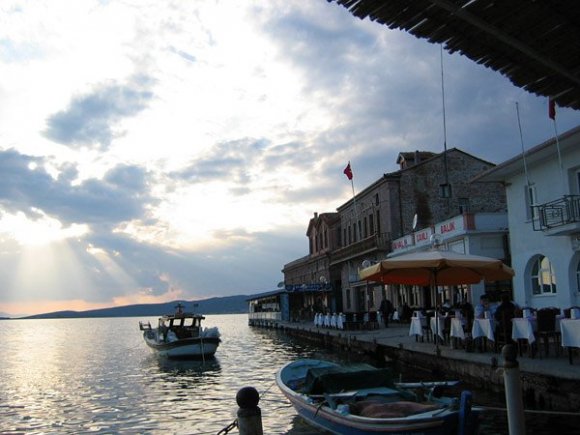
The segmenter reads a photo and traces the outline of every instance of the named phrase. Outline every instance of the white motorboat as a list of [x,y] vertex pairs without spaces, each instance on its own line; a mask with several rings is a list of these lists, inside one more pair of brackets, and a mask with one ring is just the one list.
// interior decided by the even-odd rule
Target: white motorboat
[[179,302],[175,314],[165,315],[159,318],[158,326],[154,329],[149,322],[139,322],[140,329],[143,333],[143,338],[148,346],[162,356],[173,358],[206,358],[213,357],[221,341],[218,327],[203,328],[200,323],[206,318],[202,315],[184,312],[183,305]]

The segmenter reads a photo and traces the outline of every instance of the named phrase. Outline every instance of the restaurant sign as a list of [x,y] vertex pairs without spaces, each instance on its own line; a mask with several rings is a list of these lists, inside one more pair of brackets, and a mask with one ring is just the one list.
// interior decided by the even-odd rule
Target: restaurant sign
[[464,216],[460,215],[452,219],[447,220],[437,224],[435,228],[436,233],[441,235],[442,237],[447,238],[462,233],[466,230]]
[[392,242],[392,252],[404,250],[414,245],[414,239],[413,235],[409,235],[396,239]]
[[418,246],[422,246],[430,244],[430,238],[433,233],[433,228],[429,227],[414,233],[415,245]]

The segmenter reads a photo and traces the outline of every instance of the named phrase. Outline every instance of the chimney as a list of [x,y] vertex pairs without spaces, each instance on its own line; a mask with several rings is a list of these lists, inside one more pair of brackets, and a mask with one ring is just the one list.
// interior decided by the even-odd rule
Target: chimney
[[315,219],[318,218],[318,213],[316,212],[314,212],[314,217]]

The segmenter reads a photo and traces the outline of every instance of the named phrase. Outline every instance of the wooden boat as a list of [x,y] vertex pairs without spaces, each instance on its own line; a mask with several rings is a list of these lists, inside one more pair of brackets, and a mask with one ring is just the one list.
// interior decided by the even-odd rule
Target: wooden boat
[[202,328],[201,322],[206,318],[199,314],[189,313],[183,312],[183,305],[178,303],[176,313],[160,317],[157,328],[152,328],[150,322],[139,322],[140,330],[143,331],[143,337],[146,344],[160,355],[172,358],[206,358],[213,357],[221,341],[218,328]]
[[394,383],[389,369],[378,369],[366,364],[343,366],[332,362],[313,359],[302,359],[287,364],[280,369],[276,375],[276,381],[283,394],[290,400],[300,416],[312,425],[335,434],[363,435],[383,433],[394,434],[414,434],[445,435],[452,434],[471,435],[477,433],[482,410],[471,406],[471,392],[463,391],[460,398],[444,397],[441,392],[447,387],[454,386],[459,382]]

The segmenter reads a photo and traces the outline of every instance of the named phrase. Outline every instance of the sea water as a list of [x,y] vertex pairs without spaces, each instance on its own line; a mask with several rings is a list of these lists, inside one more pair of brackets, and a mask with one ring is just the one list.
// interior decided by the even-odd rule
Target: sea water
[[[294,340],[277,331],[251,328],[247,324],[247,315],[207,315],[204,323],[206,327],[217,326],[223,339],[215,358],[204,361],[174,361],[158,357],[145,344],[138,326],[138,320],[148,320],[156,325],[157,318],[130,318],[15,320],[0,321],[0,433],[45,434],[94,434],[129,433],[216,434],[234,421],[238,407],[235,398],[239,389],[248,385],[256,388],[261,396],[259,405],[262,411],[264,433],[302,435],[323,433],[307,425],[283,397],[274,381],[276,371],[284,364],[297,358],[321,358],[344,362],[352,357]],[[569,434],[566,419],[547,416],[526,416],[527,434],[548,434],[560,427]],[[483,434],[507,434],[507,419],[505,413],[494,411],[485,420]],[[474,390],[474,400],[501,407],[501,397]],[[238,433],[236,428],[229,433]]]

